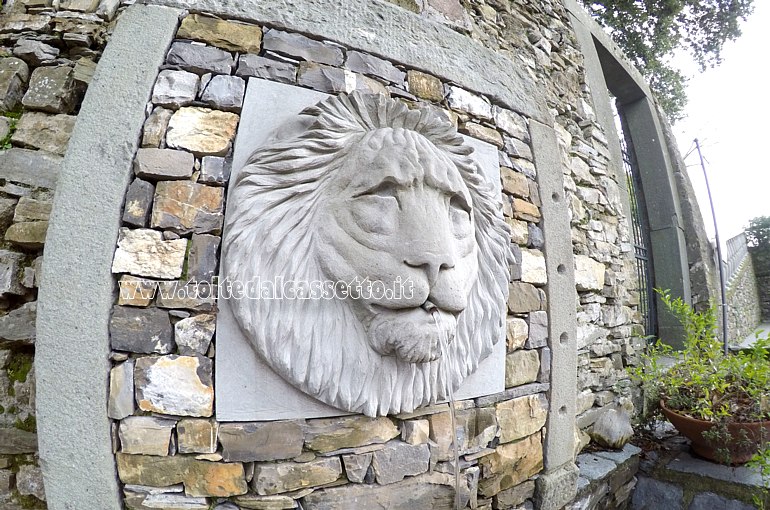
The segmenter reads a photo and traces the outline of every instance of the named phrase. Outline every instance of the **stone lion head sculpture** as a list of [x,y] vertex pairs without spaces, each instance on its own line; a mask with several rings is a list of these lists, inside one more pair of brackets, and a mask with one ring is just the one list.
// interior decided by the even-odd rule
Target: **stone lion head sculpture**
[[447,119],[428,109],[413,110],[384,96],[356,94],[332,97],[306,109],[254,153],[231,184],[222,256],[224,277],[233,282],[283,282],[295,291],[274,299],[232,299],[230,305],[239,325],[257,353],[281,377],[304,392],[339,409],[373,416],[402,413],[447,398],[490,352],[503,335],[511,255],[508,230],[493,188],[480,174],[469,148]]

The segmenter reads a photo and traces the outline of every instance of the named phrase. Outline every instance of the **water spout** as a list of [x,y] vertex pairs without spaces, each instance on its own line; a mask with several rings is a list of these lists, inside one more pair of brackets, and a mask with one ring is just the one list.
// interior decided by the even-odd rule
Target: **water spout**
[[454,468],[455,488],[454,501],[456,510],[460,510],[460,477],[459,448],[457,438],[457,431],[455,411],[455,402],[452,383],[450,374],[448,340],[447,342],[446,333],[440,323],[440,313],[437,307],[428,300],[421,306],[431,314],[437,329],[442,354],[441,358],[444,371],[447,376],[448,402],[452,435],[452,442],[454,457]]

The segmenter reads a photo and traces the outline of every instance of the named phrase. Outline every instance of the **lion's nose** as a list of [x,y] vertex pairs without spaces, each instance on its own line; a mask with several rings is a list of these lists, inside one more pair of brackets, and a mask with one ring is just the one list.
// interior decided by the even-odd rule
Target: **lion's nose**
[[424,252],[406,257],[404,263],[408,266],[424,270],[431,285],[435,282],[441,270],[452,269],[455,265],[453,258],[448,254],[440,254],[428,252]]

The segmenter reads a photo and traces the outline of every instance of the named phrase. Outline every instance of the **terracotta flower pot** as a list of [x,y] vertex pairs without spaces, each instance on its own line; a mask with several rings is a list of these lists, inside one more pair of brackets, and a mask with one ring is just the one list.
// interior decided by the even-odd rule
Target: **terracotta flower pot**
[[[717,450],[726,449],[730,456],[729,460],[730,464],[744,464],[758,451],[760,441],[770,442],[770,421],[743,423],[731,423],[726,426],[731,439],[727,441],[723,440],[714,442],[704,437],[703,433],[714,427],[713,423],[685,416],[669,409],[660,400],[660,407],[666,417],[682,435],[691,440],[692,449],[699,455],[707,459],[723,464],[726,459],[722,456],[717,455]],[[741,440],[745,436],[746,440]]]

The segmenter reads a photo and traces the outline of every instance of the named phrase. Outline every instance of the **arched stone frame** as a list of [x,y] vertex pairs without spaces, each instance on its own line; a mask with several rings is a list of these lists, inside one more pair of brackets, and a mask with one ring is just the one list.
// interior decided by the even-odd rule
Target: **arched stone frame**
[[[702,254],[707,252],[705,236],[701,234],[702,229],[700,215],[692,209],[694,197],[670,131],[661,119],[649,88],[641,75],[627,60],[605,32],[575,0],[565,0],[578,41],[585,58],[586,80],[590,88],[598,121],[606,130],[611,157],[610,165],[619,182],[625,182],[620,141],[615,126],[608,89],[622,107],[636,156],[648,211],[655,287],[670,289],[673,295],[682,297],[688,304],[693,302],[691,268],[696,262],[709,263]],[[658,335],[674,347],[682,346],[684,331],[674,316],[660,312],[657,316]],[[631,219],[629,195],[625,192],[620,195],[627,221]],[[708,277],[704,275],[704,282],[699,282],[700,287],[709,289]]]

